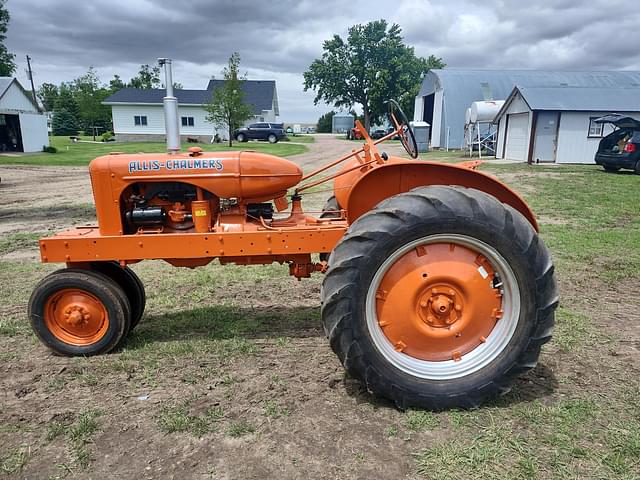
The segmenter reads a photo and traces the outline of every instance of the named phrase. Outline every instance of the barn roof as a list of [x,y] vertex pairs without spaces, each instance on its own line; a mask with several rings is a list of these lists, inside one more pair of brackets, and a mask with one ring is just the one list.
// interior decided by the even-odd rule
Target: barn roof
[[[244,94],[244,102],[253,105],[255,114],[259,114],[264,110],[271,110],[275,99],[277,99],[275,91],[275,81],[269,80],[247,80],[242,83],[241,88]],[[130,104],[161,104],[166,93],[164,89],[146,89],[124,88],[107,97],[103,103],[107,105]],[[180,105],[206,105],[211,99],[213,91],[223,85],[224,80],[210,80],[206,90],[175,89],[174,94]],[[276,114],[279,114],[276,100],[275,104]]]
[[494,100],[506,99],[515,85],[526,87],[547,87],[558,86],[583,87],[636,88],[640,87],[640,71],[562,71],[528,70],[433,69],[426,75],[419,95],[427,95],[431,93],[433,83],[426,80],[429,75],[435,76],[440,87],[446,89],[447,93],[462,94],[467,97],[474,98],[465,104],[466,109],[472,101],[484,100],[483,84],[487,84]]
[[15,83],[25,96],[34,106],[37,111],[40,111],[40,107],[35,101],[31,92],[26,90],[15,77],[0,77],[0,100],[4,97],[5,93],[9,90],[10,86],[15,82]]

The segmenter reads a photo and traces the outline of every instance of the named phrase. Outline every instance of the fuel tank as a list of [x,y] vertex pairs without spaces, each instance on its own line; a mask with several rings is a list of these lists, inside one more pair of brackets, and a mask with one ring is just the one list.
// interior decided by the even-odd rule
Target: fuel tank
[[298,165],[288,160],[272,155],[250,151],[239,152],[203,152],[195,154],[112,154],[96,158],[90,164],[90,171],[96,202],[99,204],[98,191],[105,192],[105,185],[109,186],[113,200],[119,199],[119,193],[132,183],[141,182],[183,182],[198,186],[221,198],[235,198],[246,201],[263,201],[272,199],[285,194],[287,189],[297,184],[302,176],[302,171]]

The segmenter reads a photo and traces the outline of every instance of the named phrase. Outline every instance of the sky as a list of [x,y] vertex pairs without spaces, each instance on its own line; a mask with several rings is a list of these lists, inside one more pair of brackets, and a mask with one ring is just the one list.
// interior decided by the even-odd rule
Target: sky
[[248,0],[8,0],[6,5],[11,16],[6,45],[16,56],[17,76],[26,88],[30,88],[25,72],[25,54],[31,55],[36,85],[73,80],[93,65],[105,84],[116,73],[126,81],[136,74],[141,64],[153,64],[158,57],[174,58],[174,79],[186,88],[203,89],[212,75],[218,78],[231,53],[238,51],[241,56],[241,68],[251,79],[276,80],[281,115],[280,120],[286,122],[313,122],[332,107],[322,104],[314,106],[314,92],[303,92],[303,73],[314,59],[321,57],[323,42],[336,34],[345,36],[349,26],[382,18],[401,26],[405,40],[420,56],[437,55],[451,68],[593,70],[640,70],[640,11],[635,0],[593,0],[586,2],[565,0],[525,2],[513,0],[398,0],[391,2],[372,0],[290,0],[261,2]]

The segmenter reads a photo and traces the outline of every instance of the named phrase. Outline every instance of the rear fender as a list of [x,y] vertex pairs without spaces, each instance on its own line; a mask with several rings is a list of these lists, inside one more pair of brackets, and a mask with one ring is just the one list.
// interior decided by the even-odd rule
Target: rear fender
[[368,171],[355,180],[347,195],[340,199],[340,206],[347,209],[347,219],[350,224],[362,215],[369,211],[383,200],[397,194],[409,191],[417,187],[435,185],[453,185],[476,189],[489,194],[520,212],[538,232],[538,225],[534,215],[523,199],[516,193],[500,181],[484,173],[451,164],[409,161],[393,158],[384,164]]

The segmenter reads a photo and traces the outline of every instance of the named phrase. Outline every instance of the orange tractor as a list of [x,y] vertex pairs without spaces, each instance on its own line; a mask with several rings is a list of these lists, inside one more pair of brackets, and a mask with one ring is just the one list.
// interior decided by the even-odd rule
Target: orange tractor
[[[516,377],[535,366],[542,345],[551,338],[557,297],[551,257],[538,234],[535,217],[522,199],[505,185],[467,164],[453,165],[391,157],[378,149],[379,144],[398,134],[410,157],[417,158],[416,143],[406,118],[395,102],[391,102],[390,117],[396,130],[375,142],[358,123],[364,146],[306,175],[290,160],[251,151],[208,153],[194,146],[187,154],[111,154],[94,159],[89,166],[99,225],[75,228],[39,241],[42,262],[66,263],[66,267],[47,276],[35,287],[29,303],[29,315],[34,331],[44,344],[59,354],[84,356],[105,353],[117,347],[140,320],[145,306],[144,286],[128,265],[148,259],[162,259],[177,267],[199,267],[217,259],[222,264],[287,264],[290,274],[300,279],[319,271],[325,274],[321,294],[321,317],[330,344],[350,375],[362,381],[368,390],[401,406],[433,408],[474,407],[487,398],[507,392]],[[310,215],[302,209],[302,194],[314,186],[333,180],[334,193],[321,216]]]

